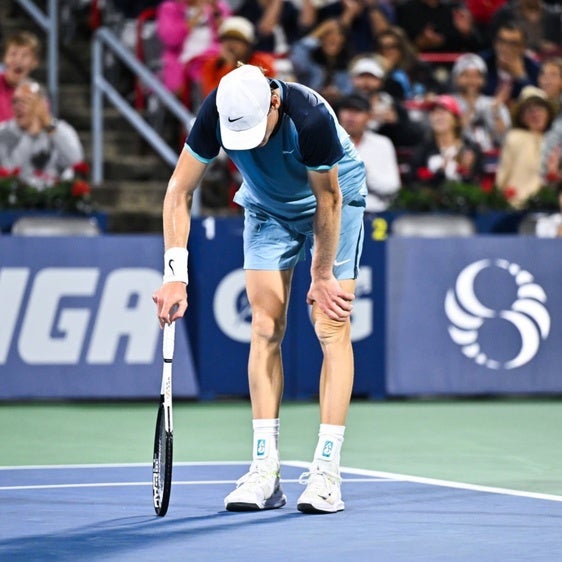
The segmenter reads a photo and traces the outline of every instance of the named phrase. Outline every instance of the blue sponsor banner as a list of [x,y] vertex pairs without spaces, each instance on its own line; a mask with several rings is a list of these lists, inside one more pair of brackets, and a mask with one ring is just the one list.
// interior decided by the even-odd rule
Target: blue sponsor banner
[[[248,396],[247,367],[251,325],[251,312],[245,290],[245,277],[243,269],[243,220],[237,217],[227,218],[208,217],[193,222],[190,237],[190,272],[188,324],[200,385],[200,396],[206,400],[220,396]],[[384,390],[384,244],[373,239],[371,220],[366,225],[366,239],[352,320],[352,336],[355,352],[355,375],[354,395],[381,396]],[[310,320],[306,296],[310,283],[310,257],[307,262],[299,264],[294,271],[286,335],[282,346],[285,378],[284,398],[309,398],[318,394],[322,354]]]
[[518,236],[480,236],[471,238],[437,239],[394,238],[388,239],[387,334],[387,390],[390,395],[472,395],[496,393],[556,393],[562,391],[562,372],[560,368],[562,343],[562,326],[559,312],[562,308],[562,239],[549,240]]
[[245,277],[242,269],[243,255],[242,241],[243,221],[239,218],[208,218],[192,221],[189,245],[189,276],[187,321],[199,379],[200,396],[204,399],[210,399],[222,395],[244,396],[248,394],[247,367],[250,333],[251,313],[245,290]]
[[[159,397],[162,368],[161,331],[156,318],[152,294],[161,285],[163,242],[161,236],[101,236],[86,238],[0,237],[0,308],[2,319],[0,334],[0,399],[53,398],[155,398]],[[180,321],[177,328],[174,361],[174,396],[179,397],[197,396],[198,388],[185,323]]]

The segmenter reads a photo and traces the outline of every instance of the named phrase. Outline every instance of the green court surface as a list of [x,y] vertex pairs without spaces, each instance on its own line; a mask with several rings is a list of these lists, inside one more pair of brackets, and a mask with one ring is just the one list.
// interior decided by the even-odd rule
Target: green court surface
[[[354,401],[350,410],[341,464],[351,467],[541,493],[562,495],[562,399],[538,399],[363,401]],[[151,461],[154,428],[157,400],[152,403],[0,403],[0,466],[108,463],[146,463]],[[174,403],[174,459],[178,461],[249,461],[251,446],[251,416],[249,402],[178,402]],[[312,402],[287,402],[282,405],[280,447],[282,459],[308,461],[314,449],[319,420],[317,404]]]

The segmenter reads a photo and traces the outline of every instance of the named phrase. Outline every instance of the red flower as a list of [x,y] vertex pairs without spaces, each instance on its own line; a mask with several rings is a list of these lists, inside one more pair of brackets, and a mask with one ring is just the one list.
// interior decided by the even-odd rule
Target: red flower
[[87,163],[83,161],[73,165],[73,169],[76,174],[85,175],[87,175],[89,171],[89,167]]
[[487,193],[491,193],[493,191],[495,182],[493,177],[489,175],[483,178],[481,182],[481,187],[483,191]]
[[72,185],[71,193],[73,197],[80,197],[88,194],[91,192],[91,188],[87,182],[83,180],[76,180]]
[[1,167],[0,168],[0,177],[10,177],[12,174],[12,172],[8,169]]
[[429,169],[425,167],[422,167],[417,170],[417,176],[419,180],[426,181],[431,180],[434,176],[434,175]]
[[509,186],[504,189],[504,194],[507,200],[512,199],[517,195],[517,191],[515,187]]
[[464,177],[469,175],[469,169],[459,164],[457,166],[457,171],[459,175]]

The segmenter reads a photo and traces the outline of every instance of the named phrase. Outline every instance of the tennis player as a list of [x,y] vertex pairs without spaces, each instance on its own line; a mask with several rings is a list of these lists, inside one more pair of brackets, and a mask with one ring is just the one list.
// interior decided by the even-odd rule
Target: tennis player
[[353,353],[350,336],[350,319],[363,238],[363,219],[366,191],[365,168],[347,134],[337,121],[334,111],[320,95],[305,86],[266,78],[257,66],[243,65],[224,76],[218,87],[204,100],[168,185],[163,208],[163,222],[165,245],[165,268],[163,285],[154,295],[159,321],[163,325],[181,318],[187,309],[187,244],[190,227],[190,205],[192,196],[208,165],[223,147],[240,171],[244,181],[234,198],[244,209],[244,264],[247,293],[252,310],[252,322],[248,369],[253,422],[253,460],[248,473],[238,480],[236,489],[225,498],[225,509],[232,511],[262,510],[282,507],[287,501],[280,485],[280,460],[278,446],[280,405],[283,387],[281,344],[285,331],[290,289],[294,266],[306,257],[305,242],[312,240],[311,283],[305,300],[312,306],[312,320],[323,354],[319,385],[320,419],[319,439],[310,468],[300,479],[307,486],[297,502],[297,509],[305,513],[332,513],[345,509],[341,494],[340,457],[353,381]]

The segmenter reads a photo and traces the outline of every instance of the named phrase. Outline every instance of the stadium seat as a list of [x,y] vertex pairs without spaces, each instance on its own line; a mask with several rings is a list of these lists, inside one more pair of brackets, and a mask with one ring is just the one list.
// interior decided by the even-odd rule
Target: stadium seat
[[562,224],[562,216],[558,213],[529,213],[523,218],[519,224],[518,231],[519,235],[535,236],[542,238],[553,238],[558,237]]
[[18,236],[95,236],[101,234],[101,231],[97,221],[93,218],[85,217],[52,217],[30,216],[18,219],[12,227],[11,234]]
[[467,237],[476,234],[476,229],[473,220],[463,215],[449,214],[405,214],[395,219],[391,225],[391,234],[395,236],[406,237],[425,237],[429,238],[446,237]]

